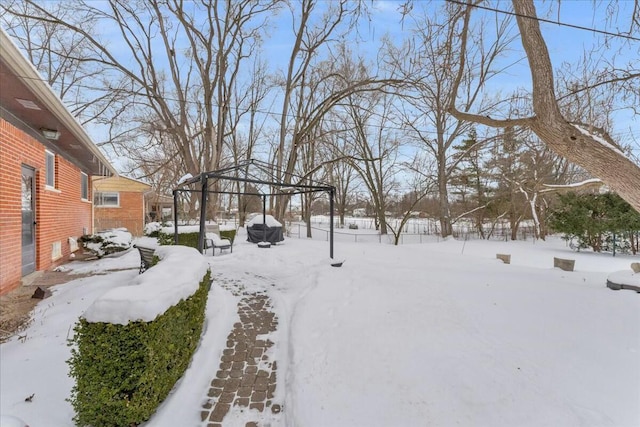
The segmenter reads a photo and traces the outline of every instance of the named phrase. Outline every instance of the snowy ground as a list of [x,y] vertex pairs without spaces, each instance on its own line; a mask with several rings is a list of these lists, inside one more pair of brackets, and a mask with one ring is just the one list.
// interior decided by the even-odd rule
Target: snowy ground
[[[340,269],[329,266],[327,242],[290,239],[267,250],[245,242],[240,234],[232,253],[207,257],[215,278],[208,303],[206,333],[189,371],[147,426],[201,426],[199,410],[232,326],[238,320],[236,305],[239,299],[227,290],[229,283],[242,284],[247,291],[267,291],[279,319],[279,329],[270,337],[280,373],[275,399],[285,408],[279,416],[264,413],[262,425],[318,427],[367,426],[595,426],[640,427],[640,295],[629,290],[613,291],[604,286],[609,273],[626,269],[640,257],[574,253],[560,239],[547,242],[517,242],[455,241],[395,247],[382,244],[338,243],[335,258],[347,260]],[[98,296],[136,277],[139,255],[134,249],[123,256],[87,263],[75,262],[67,265],[80,274],[128,267],[132,269],[79,279],[54,288],[53,296],[37,305],[34,321],[23,340],[14,339],[0,346],[0,414],[22,417],[30,426],[72,426],[72,408],[66,400],[73,382],[67,377],[69,351],[66,342],[75,321]],[[233,407],[224,422],[225,427],[244,426],[248,415]],[[553,256],[576,259],[574,273],[553,269]],[[511,253],[510,266],[495,259],[496,253]],[[33,394],[32,403],[24,400]]]

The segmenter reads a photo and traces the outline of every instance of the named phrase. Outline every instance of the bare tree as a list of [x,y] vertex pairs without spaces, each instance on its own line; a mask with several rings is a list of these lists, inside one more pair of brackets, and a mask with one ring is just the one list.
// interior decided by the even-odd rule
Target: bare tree
[[[181,163],[181,173],[197,174],[204,170],[216,169],[222,156],[223,142],[228,130],[231,90],[237,79],[240,67],[260,40],[267,17],[278,7],[279,0],[208,1],[202,0],[186,3],[181,0],[156,0],[130,2],[125,0],[111,0],[101,3],[83,1],[59,3],[66,15],[49,11],[44,4],[35,0],[24,0],[29,6],[28,12],[13,4],[4,7],[5,11],[16,17],[61,26],[84,40],[92,55],[81,59],[86,63],[102,68],[126,81],[120,89],[127,90],[126,98],[109,119],[115,125],[111,136],[116,136],[120,139],[107,141],[128,154],[143,147],[149,139],[163,139],[166,157],[177,157]],[[116,28],[116,33],[108,43],[88,31],[84,26],[64,18],[71,15],[83,16],[96,27]]]
[[[471,192],[471,196],[458,201],[476,217],[476,228],[484,239],[484,217],[490,213],[501,213],[510,221],[511,239],[516,240],[521,219],[533,219],[535,237],[544,239],[546,235],[545,217],[548,205],[549,185],[563,185],[575,180],[587,178],[583,175],[578,177],[579,168],[554,153],[527,129],[506,128],[501,134],[485,137],[485,144],[477,144],[477,138],[473,133],[457,147],[464,158],[460,171],[454,176],[457,187]],[[483,151],[468,148],[474,146],[484,146]],[[520,105],[516,98],[511,106]],[[492,128],[483,128],[493,132]]]
[[371,92],[373,93],[353,94],[347,97],[344,104],[347,117],[344,122],[353,124],[346,129],[349,145],[347,151],[343,153],[349,163],[357,172],[369,193],[375,214],[376,220],[376,227],[382,235],[388,233],[386,214],[390,195],[398,189],[397,175],[400,171],[400,165],[398,161],[400,142],[400,138],[393,126],[386,127],[392,122],[393,106],[393,97],[387,94]]
[[[366,74],[356,75],[351,67],[350,54],[344,43],[338,46],[338,53],[330,55],[329,45],[337,38],[353,29],[357,18],[361,12],[362,2],[345,0],[323,3],[321,8],[315,0],[302,0],[298,8],[292,7],[294,26],[294,40],[285,76],[281,79],[283,94],[279,136],[276,147],[273,152],[274,167],[281,181],[290,183],[297,163],[300,148],[305,144],[312,144],[318,127],[324,116],[350,94],[369,91],[377,91],[392,83],[390,79],[382,79]],[[286,198],[279,198],[275,207],[276,217],[283,217],[287,202]]]
[[340,28],[341,24],[355,14],[358,8],[351,9],[349,3],[343,0],[330,4],[322,17],[314,22],[313,17],[318,8],[317,2],[313,0],[302,0],[298,9],[292,4],[291,12],[294,23],[294,39],[288,64],[286,74],[283,79],[283,97],[278,146],[276,152],[276,162],[275,166],[278,174],[285,170],[285,175],[279,177],[281,181],[285,181],[288,174],[292,174],[295,164],[297,151],[300,141],[292,140],[288,152],[288,159],[285,164],[285,152],[287,152],[287,135],[293,130],[293,138],[304,138],[303,130],[305,122],[302,117],[298,116],[299,110],[303,104],[301,100],[308,95],[309,87],[306,83],[310,73],[313,69],[313,61],[318,55],[321,48],[326,45]]
[[[241,83],[236,80],[233,87],[233,106],[229,112],[229,132],[224,141],[228,148],[228,159],[222,159],[237,165],[243,161],[248,161],[254,157],[260,138],[264,136],[266,117],[259,114],[264,102],[271,88],[268,83],[266,65],[257,58],[252,64],[251,73],[253,77],[250,82]],[[250,209],[255,206],[255,196],[243,196],[250,188],[248,183],[239,181],[234,184],[237,195],[237,202],[239,225],[243,226]],[[235,173],[240,176],[241,171],[236,168]]]
[[344,228],[345,222],[345,217],[349,204],[353,202],[353,193],[358,185],[358,176],[355,170],[344,156],[349,150],[348,134],[342,127],[342,122],[339,115],[333,114],[328,117],[328,125],[329,129],[323,136],[323,142],[320,149],[320,155],[324,157],[325,161],[330,161],[327,165],[329,181],[336,189],[335,199],[335,207],[338,214],[339,225]]
[[[439,204],[439,219],[443,238],[452,234],[452,221],[449,190],[450,180],[457,168],[460,158],[454,149],[455,142],[470,131],[471,123],[457,118],[449,112],[449,106],[456,98],[464,112],[474,107],[482,114],[491,114],[494,105],[480,99],[483,87],[497,73],[496,61],[509,43],[507,32],[509,21],[496,25],[493,43],[487,49],[481,42],[479,48],[469,53],[469,58],[457,80],[453,71],[460,46],[457,29],[449,23],[458,12],[454,5],[446,3],[436,15],[431,10],[414,8],[407,17],[413,19],[413,34],[400,49],[387,42],[387,56],[401,77],[410,83],[410,89],[404,94],[403,124],[411,129],[413,137],[436,160]],[[455,84],[461,89],[456,92],[452,92]],[[490,25],[486,21],[478,25]],[[472,150],[479,147],[468,147]]]
[[[1,18],[4,27],[26,54],[31,62],[69,108],[71,113],[83,124],[96,120],[114,105],[120,103],[125,94],[116,82],[110,82],[111,77],[103,66],[89,65],[95,50],[85,36],[74,31],[59,22],[36,19],[44,17],[43,13],[28,2],[12,1],[0,4]],[[82,28],[88,33],[93,34],[95,30],[95,20],[90,16],[72,13],[61,3],[43,4],[51,14]],[[19,13],[13,14],[7,11],[12,10]]]
[[[450,101],[450,112],[461,120],[466,120],[492,127],[524,126],[530,129],[546,144],[557,153],[601,179],[637,210],[640,211],[640,167],[632,161],[604,131],[591,124],[585,125],[573,123],[566,119],[555,93],[554,71],[549,55],[548,49],[541,32],[533,0],[518,0],[512,2],[523,48],[526,54],[532,78],[532,91],[531,98],[533,115],[526,117],[510,117],[506,119],[496,119],[476,113],[471,113],[457,107],[455,95]],[[470,33],[470,18],[473,6],[470,2],[463,9],[459,66],[453,93],[457,95],[465,75]],[[628,83],[635,81],[637,89],[640,75],[627,69],[625,75],[619,78]],[[638,27],[633,22],[630,27],[637,33]]]
[[[404,165],[402,172],[403,177],[405,194],[403,198],[403,203],[399,203],[399,207],[396,211],[396,216],[400,218],[400,223],[395,227],[388,223],[388,227],[394,237],[394,245],[400,244],[401,233],[408,222],[414,215],[414,210],[424,199],[430,195],[437,183],[437,181],[433,179],[433,175],[423,173],[423,159],[417,156],[411,161]],[[406,193],[407,187],[409,191]]]

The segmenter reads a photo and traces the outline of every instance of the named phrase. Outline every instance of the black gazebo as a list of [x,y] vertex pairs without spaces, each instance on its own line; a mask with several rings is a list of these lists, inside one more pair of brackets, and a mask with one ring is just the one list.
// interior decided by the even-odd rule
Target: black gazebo
[[[182,180],[173,191],[174,210],[175,243],[178,244],[178,198],[181,193],[200,193],[200,212],[198,250],[202,253],[204,248],[207,194],[225,194],[259,196],[262,200],[265,240],[267,231],[266,222],[266,198],[273,196],[285,196],[290,197],[296,194],[323,192],[329,193],[330,215],[330,232],[329,236],[330,250],[330,259],[334,254],[334,199],[336,190],[334,186],[291,175],[289,181],[306,182],[306,183],[283,182],[274,176],[273,169],[269,164],[255,159],[251,159],[231,166],[210,172],[203,172],[196,176]],[[270,191],[261,192],[209,190],[209,181],[225,181],[246,183],[268,187]],[[200,187],[196,189],[188,188],[195,185]]]

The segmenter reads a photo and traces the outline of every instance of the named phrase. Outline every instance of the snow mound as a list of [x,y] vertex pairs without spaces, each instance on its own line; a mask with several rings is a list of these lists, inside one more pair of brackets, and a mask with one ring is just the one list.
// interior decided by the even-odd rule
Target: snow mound
[[640,273],[635,273],[631,270],[623,270],[612,273],[607,277],[607,281],[620,285],[633,286],[640,287]]
[[209,267],[204,257],[194,248],[183,246],[160,246],[154,252],[160,259],[159,263],[123,286],[110,290],[96,300],[85,312],[83,317],[90,322],[101,322],[125,325],[132,321],[152,321],[171,307],[194,294],[198,288],[199,284]]

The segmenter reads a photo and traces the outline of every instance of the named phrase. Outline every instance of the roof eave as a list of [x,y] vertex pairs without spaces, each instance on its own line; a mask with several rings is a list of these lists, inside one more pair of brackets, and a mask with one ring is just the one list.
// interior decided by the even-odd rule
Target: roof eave
[[23,82],[40,102],[46,108],[76,137],[78,142],[94,156],[112,175],[118,175],[117,171],[105,157],[99,149],[93,142],[85,130],[75,118],[70,113],[64,105],[60,98],[54,93],[51,87],[47,84],[34,66],[28,61],[3,29],[0,27],[0,56],[5,59],[5,63],[15,75],[23,77]]

